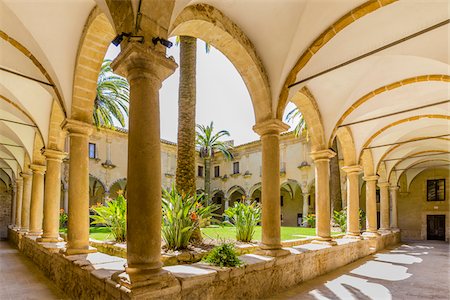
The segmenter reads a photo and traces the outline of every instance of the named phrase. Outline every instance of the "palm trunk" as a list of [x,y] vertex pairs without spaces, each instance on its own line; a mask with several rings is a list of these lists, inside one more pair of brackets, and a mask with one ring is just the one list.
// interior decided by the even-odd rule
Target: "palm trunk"
[[340,175],[339,162],[338,153],[337,140],[336,137],[331,148],[336,152],[336,156],[330,160],[330,187],[331,211],[332,215],[334,210],[338,211],[342,210],[342,201],[341,190]]
[[180,72],[179,95],[178,116],[177,157],[176,180],[176,186],[179,192],[193,195],[196,191],[195,160],[196,155],[195,146],[195,133],[196,89],[196,38],[184,36],[180,36]]
[[205,192],[206,202],[208,205],[210,204],[211,188],[210,184],[211,180],[211,158],[206,158],[204,159],[205,175],[205,183],[204,188]]

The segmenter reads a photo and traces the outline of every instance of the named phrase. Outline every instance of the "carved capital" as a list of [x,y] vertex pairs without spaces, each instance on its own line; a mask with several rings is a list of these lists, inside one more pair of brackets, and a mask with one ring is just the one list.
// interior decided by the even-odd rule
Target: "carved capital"
[[62,161],[67,155],[67,153],[65,152],[60,151],[51,149],[45,149],[42,153],[46,158],[46,160],[54,160],[52,161],[62,162]]
[[376,181],[380,178],[379,177],[378,175],[370,175],[372,176],[367,176],[363,177],[363,181],[364,179],[367,182],[372,181]]
[[61,126],[63,130],[67,131],[69,132],[69,136],[80,136],[84,137],[88,136],[92,133],[93,129],[93,125],[84,122],[72,119],[65,119]]
[[30,167],[30,168],[33,172],[33,173],[37,174],[44,175],[46,170],[46,166],[44,165],[35,164],[31,164]]
[[263,121],[253,126],[253,129],[258,135],[263,136],[269,134],[274,134],[278,135],[283,132],[288,130],[289,126],[278,119],[268,119],[270,120]]
[[360,174],[362,171],[363,170],[361,166],[359,165],[354,165],[352,166],[345,166],[341,168],[347,175]]
[[328,161],[336,155],[337,154],[333,151],[329,149],[325,149],[327,150],[322,150],[311,152],[310,155],[314,162],[316,162],[326,160]]

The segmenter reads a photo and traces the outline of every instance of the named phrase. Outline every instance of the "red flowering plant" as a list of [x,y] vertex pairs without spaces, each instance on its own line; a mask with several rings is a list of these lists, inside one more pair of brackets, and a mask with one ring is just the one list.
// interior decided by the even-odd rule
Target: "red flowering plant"
[[163,189],[162,202],[162,236],[166,244],[167,248],[172,250],[185,249],[189,244],[189,242],[194,231],[200,227],[200,222],[211,219],[215,215],[214,213],[220,206],[215,204],[207,205],[203,202],[203,195],[190,195],[178,192],[173,184],[171,190],[167,190]]

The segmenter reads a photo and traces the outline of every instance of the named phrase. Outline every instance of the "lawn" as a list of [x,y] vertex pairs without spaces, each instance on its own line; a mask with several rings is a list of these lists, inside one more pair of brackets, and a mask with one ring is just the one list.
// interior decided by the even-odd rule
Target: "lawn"
[[[216,225],[214,226],[210,226],[206,228],[202,228],[202,233],[205,238],[217,239],[234,240],[235,238],[235,227],[221,227]],[[315,235],[315,228],[291,227],[281,227],[281,240],[285,240],[298,239],[306,237]],[[90,238],[98,240],[112,240],[113,238],[110,231],[107,227],[90,227]],[[255,230],[254,240],[259,241],[261,240],[261,228],[259,225]],[[63,229],[62,232],[66,232],[66,229]],[[332,235],[339,234],[337,233],[332,233]]]

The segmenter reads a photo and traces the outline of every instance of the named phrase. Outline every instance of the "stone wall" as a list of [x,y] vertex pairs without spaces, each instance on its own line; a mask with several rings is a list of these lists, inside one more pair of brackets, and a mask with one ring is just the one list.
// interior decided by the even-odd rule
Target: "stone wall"
[[399,232],[386,234],[374,240],[361,240],[337,239],[338,246],[329,246],[310,243],[287,248],[291,254],[280,257],[274,257],[252,254],[246,254],[239,257],[245,264],[237,268],[218,268],[201,263],[164,267],[163,270],[169,271],[159,285],[142,287],[131,291],[127,288],[118,284],[112,279],[114,274],[124,270],[125,259],[100,253],[95,253],[84,255],[64,256],[58,252],[64,247],[64,243],[52,244],[40,244],[35,242],[34,238],[23,236],[11,228],[9,232],[10,241],[15,245],[27,256],[62,290],[70,297],[77,299],[234,299],[254,299],[269,296],[305,281],[327,273],[333,270],[357,260],[374,252],[373,243],[386,247],[398,242],[400,236]]
[[11,224],[12,216],[12,198],[10,193],[6,192],[1,192],[0,195],[0,240],[5,239],[7,238],[8,232],[8,225]]

